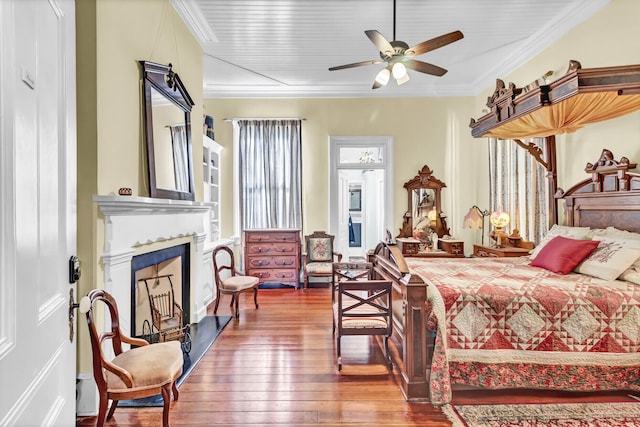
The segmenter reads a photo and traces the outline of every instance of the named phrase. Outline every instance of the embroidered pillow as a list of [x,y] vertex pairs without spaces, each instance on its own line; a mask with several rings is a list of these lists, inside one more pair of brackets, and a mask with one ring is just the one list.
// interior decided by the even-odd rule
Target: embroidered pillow
[[561,236],[557,236],[550,240],[539,252],[537,256],[531,261],[530,265],[541,267],[556,273],[564,275],[569,273],[583,260],[593,252],[600,242],[595,240],[583,240],[567,238]]
[[597,248],[574,269],[577,272],[600,278],[609,281],[615,280],[621,275],[640,258],[640,240],[624,239],[601,236],[597,236],[592,240],[601,242]]
[[586,239],[588,234],[590,231],[590,227],[576,227],[562,226],[556,224],[550,229],[541,241],[530,253],[532,257],[536,257],[543,247],[547,244],[554,238],[558,236],[561,236],[574,239]]
[[332,261],[332,255],[331,238],[310,238],[309,241],[309,251],[308,255],[309,261],[314,262],[323,262]]

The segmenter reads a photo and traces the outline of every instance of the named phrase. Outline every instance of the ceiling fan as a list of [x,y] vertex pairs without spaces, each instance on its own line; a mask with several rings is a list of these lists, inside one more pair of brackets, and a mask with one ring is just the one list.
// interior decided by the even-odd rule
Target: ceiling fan
[[378,30],[368,30],[364,32],[380,52],[381,60],[372,60],[331,67],[329,71],[379,64],[386,62],[387,66],[378,73],[371,89],[377,89],[386,85],[392,74],[398,85],[404,84],[410,79],[407,72],[407,68],[423,73],[438,76],[444,75],[447,70],[438,66],[415,59],[414,57],[447,45],[463,38],[462,32],[458,31],[451,32],[420,43],[411,47],[404,41],[396,40],[396,0],[393,1],[393,41],[388,41]]

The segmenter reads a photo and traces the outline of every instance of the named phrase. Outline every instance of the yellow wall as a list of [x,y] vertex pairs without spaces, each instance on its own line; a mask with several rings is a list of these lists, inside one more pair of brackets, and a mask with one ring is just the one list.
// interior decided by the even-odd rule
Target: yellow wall
[[[104,226],[102,217],[92,200],[92,195],[114,195],[122,187],[130,187],[134,196],[149,196],[143,126],[144,122],[139,59],[165,64],[172,63],[195,103],[192,113],[195,130],[193,137],[193,159],[202,159],[201,123],[202,119],[202,49],[171,5],[169,0],[84,0],[76,3],[78,122],[78,249],[83,271],[78,290],[79,295],[85,295],[90,289],[103,287],[104,274],[99,256],[103,251]],[[79,371],[91,370],[91,352],[86,327],[80,327],[78,342],[86,345],[79,344],[78,355]],[[202,167],[194,167],[196,182],[202,182]],[[198,185],[196,197],[202,199],[202,185]]]
[[416,175],[423,165],[428,164],[435,176],[446,183],[447,187],[443,192],[443,207],[449,218],[448,224],[456,234],[460,230],[463,216],[471,205],[477,203],[477,181],[468,177],[486,173],[486,166],[476,161],[479,155],[485,157],[485,148],[471,137],[468,126],[472,114],[473,98],[445,98],[359,99],[205,99],[205,114],[214,116],[216,141],[224,147],[222,152],[221,205],[222,237],[230,237],[233,232],[232,187],[233,177],[232,170],[233,132],[231,123],[223,122],[223,118],[262,117],[295,117],[306,118],[302,128],[303,196],[304,233],[329,229],[329,136],[392,136],[394,141],[394,228],[392,234],[396,235],[401,225],[401,218],[407,208],[407,194],[402,185]]

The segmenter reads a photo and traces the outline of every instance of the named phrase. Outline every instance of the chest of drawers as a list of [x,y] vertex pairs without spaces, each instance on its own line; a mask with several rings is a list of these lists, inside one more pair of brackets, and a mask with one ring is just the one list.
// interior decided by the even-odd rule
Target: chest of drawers
[[261,283],[268,282],[277,282],[298,287],[299,283],[300,256],[301,252],[300,241],[300,230],[294,229],[261,229],[257,230],[244,230],[242,242],[244,258],[244,267],[247,275],[258,277]]

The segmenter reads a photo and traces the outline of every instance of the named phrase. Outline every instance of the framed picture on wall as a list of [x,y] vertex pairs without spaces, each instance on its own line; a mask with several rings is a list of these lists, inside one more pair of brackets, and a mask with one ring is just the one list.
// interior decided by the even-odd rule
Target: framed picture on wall
[[361,192],[360,188],[355,190],[350,190],[349,192],[350,198],[349,211],[361,211]]

